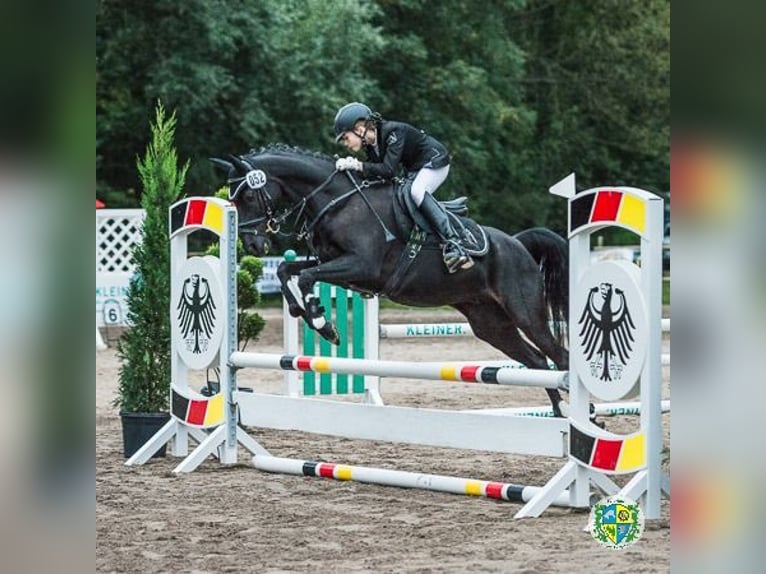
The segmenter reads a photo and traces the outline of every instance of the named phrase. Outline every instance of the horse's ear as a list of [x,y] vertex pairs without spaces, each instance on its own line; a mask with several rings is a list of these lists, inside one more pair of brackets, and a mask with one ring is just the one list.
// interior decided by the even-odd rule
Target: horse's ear
[[243,159],[239,156],[229,154],[228,156],[240,172],[245,173],[252,171],[254,168],[249,162]]
[[234,169],[234,165],[230,162],[227,161],[220,158],[210,157],[212,158],[207,158],[215,165],[221,167],[227,170],[227,173],[233,169]]

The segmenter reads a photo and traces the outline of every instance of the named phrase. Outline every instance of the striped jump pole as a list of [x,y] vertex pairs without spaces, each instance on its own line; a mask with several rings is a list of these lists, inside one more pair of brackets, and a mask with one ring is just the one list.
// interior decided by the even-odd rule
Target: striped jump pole
[[480,363],[459,365],[440,362],[411,363],[407,362],[308,356],[239,352],[235,352],[230,355],[229,365],[238,368],[258,368],[305,371],[369,375],[385,377],[394,377],[463,382],[567,389],[568,379],[566,371],[519,369],[507,367],[487,366]]
[[[311,477],[320,477],[344,481],[351,481],[363,483],[433,491],[462,495],[484,497],[492,499],[523,503],[529,500],[543,488],[538,487],[421,473],[304,460],[257,455],[252,458],[254,467],[265,472]],[[565,491],[557,496],[553,504],[557,506],[571,507],[569,493]]]
[[[549,407],[541,406],[539,407],[514,407],[476,410],[466,410],[461,412],[480,412],[481,414],[496,415],[525,416],[532,417],[553,418],[553,410]],[[594,405],[595,410],[594,415],[601,416],[641,415],[641,406],[640,402],[616,402],[614,403],[599,403]],[[661,403],[661,412],[665,413],[670,412],[670,400],[663,400]]]

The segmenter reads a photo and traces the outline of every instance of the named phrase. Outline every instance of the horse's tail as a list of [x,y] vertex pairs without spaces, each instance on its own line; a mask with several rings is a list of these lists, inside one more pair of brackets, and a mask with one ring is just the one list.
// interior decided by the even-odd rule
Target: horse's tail
[[525,230],[514,236],[520,241],[538,264],[543,275],[545,299],[550,311],[550,318],[553,322],[553,332],[558,341],[563,341],[566,330],[566,322],[568,321],[569,297],[568,243],[561,236],[546,228],[538,227]]

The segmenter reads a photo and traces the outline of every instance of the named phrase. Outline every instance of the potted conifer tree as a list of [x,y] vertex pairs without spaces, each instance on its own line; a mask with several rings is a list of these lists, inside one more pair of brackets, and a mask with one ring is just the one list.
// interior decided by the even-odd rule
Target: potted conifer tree
[[[151,139],[143,158],[138,159],[137,166],[142,186],[141,205],[145,211],[142,241],[132,251],[137,270],[130,283],[127,295],[127,317],[130,327],[118,343],[117,352],[121,360],[118,393],[113,405],[119,408],[122,421],[124,454],[127,459],[169,419],[169,391],[171,376],[170,331],[170,260],[168,222],[168,209],[181,195],[189,165],[188,161],[180,168],[174,144],[176,121],[174,113],[168,117],[162,104],[157,102],[154,122],[151,126]],[[165,452],[163,447],[158,453],[161,457]]]

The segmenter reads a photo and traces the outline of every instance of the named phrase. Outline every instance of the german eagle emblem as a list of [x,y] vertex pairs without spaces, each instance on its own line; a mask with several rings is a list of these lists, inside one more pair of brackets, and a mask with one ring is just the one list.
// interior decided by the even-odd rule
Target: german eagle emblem
[[180,298],[177,307],[179,325],[188,350],[194,354],[200,354],[206,351],[208,343],[214,331],[215,319],[215,305],[207,279],[197,274],[193,274],[184,281]]
[[[623,291],[614,287],[611,283],[602,282],[599,286],[590,289],[587,302],[578,323],[581,327],[579,335],[587,362],[597,357],[591,364],[594,371],[600,367],[601,371],[599,378],[605,382],[620,378],[620,374],[627,363],[635,341],[633,334],[636,328],[628,308]],[[600,292],[601,303],[598,307],[596,294]],[[616,309],[613,309],[615,294],[618,299]]]

